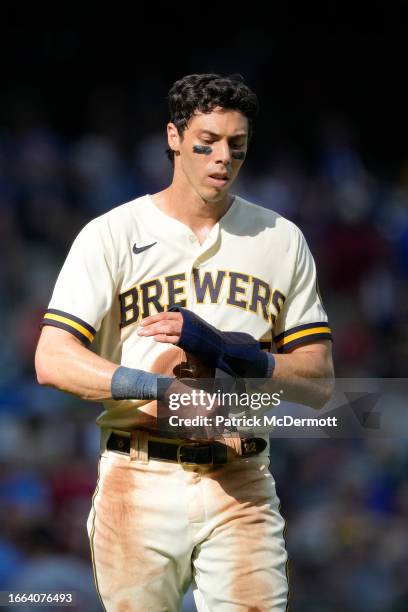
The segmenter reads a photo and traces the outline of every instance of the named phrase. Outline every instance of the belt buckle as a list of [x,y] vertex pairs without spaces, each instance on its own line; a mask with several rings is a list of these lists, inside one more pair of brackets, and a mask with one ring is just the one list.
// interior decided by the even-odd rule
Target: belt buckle
[[203,466],[214,465],[214,459],[212,451],[211,453],[211,462],[205,463],[201,463],[185,461],[182,460],[181,455],[183,447],[198,447],[207,446],[210,448],[212,447],[209,445],[204,445],[198,442],[193,442],[189,443],[180,444],[177,449],[177,460],[178,464],[183,465],[190,466],[194,466],[198,465]]

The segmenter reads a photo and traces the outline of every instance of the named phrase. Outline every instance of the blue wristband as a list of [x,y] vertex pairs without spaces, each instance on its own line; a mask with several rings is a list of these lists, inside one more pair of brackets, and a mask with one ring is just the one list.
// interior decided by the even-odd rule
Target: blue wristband
[[275,358],[273,354],[268,352],[269,353],[266,353],[268,361],[267,371],[266,378],[272,378],[273,376],[274,371],[275,367]]
[[[152,373],[137,369],[121,366],[114,372],[111,383],[111,395],[114,400],[132,399],[149,400],[162,399],[163,395],[174,379],[163,375]],[[160,391],[158,394],[158,382],[160,378]]]

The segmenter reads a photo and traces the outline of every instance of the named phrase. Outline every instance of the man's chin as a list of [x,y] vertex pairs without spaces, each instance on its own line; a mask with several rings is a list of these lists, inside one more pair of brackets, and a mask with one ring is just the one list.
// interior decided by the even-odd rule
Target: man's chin
[[202,199],[208,203],[212,204],[216,204],[225,200],[228,195],[228,189],[222,189],[224,190],[216,189],[207,189],[201,195]]

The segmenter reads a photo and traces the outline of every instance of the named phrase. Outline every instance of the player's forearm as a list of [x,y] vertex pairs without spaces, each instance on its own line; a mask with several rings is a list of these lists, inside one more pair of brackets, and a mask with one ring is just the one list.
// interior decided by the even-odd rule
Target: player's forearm
[[306,346],[303,350],[288,354],[275,354],[275,366],[272,380],[273,384],[282,383],[286,400],[306,404],[316,408],[322,407],[329,399],[333,391],[334,381],[334,369],[330,349],[327,343],[327,351],[308,350]]
[[273,379],[289,379],[300,378],[304,379],[327,378],[332,378],[334,375],[332,360],[328,355],[317,354],[314,352],[305,351],[286,354],[274,354],[275,366],[273,374]]
[[102,358],[90,351],[74,339],[63,344],[53,345],[52,334],[45,334],[40,339],[37,349],[35,362],[38,382],[43,385],[47,385],[72,394],[83,399],[94,401],[100,401],[112,398],[111,383],[113,374],[118,367],[118,365]]
[[36,355],[36,369],[38,382],[75,395],[83,399],[94,401],[131,399],[152,400],[162,396],[174,381],[174,377],[169,377],[134,368],[129,368],[115,364],[95,354],[86,348],[74,337],[69,333],[57,328],[47,326],[43,330],[38,345]]

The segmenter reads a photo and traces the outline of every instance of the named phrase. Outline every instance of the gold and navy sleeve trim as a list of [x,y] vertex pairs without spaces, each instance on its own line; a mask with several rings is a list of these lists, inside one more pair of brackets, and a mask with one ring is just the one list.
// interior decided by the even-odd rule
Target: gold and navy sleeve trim
[[81,340],[85,344],[91,344],[97,331],[90,325],[81,319],[66,312],[54,309],[48,309],[45,314],[41,322],[40,326],[49,325],[62,329],[69,332]]
[[282,333],[275,337],[275,341],[276,347],[279,353],[288,352],[301,345],[327,339],[332,340],[332,335],[331,330],[327,322],[316,322],[297,326]]

